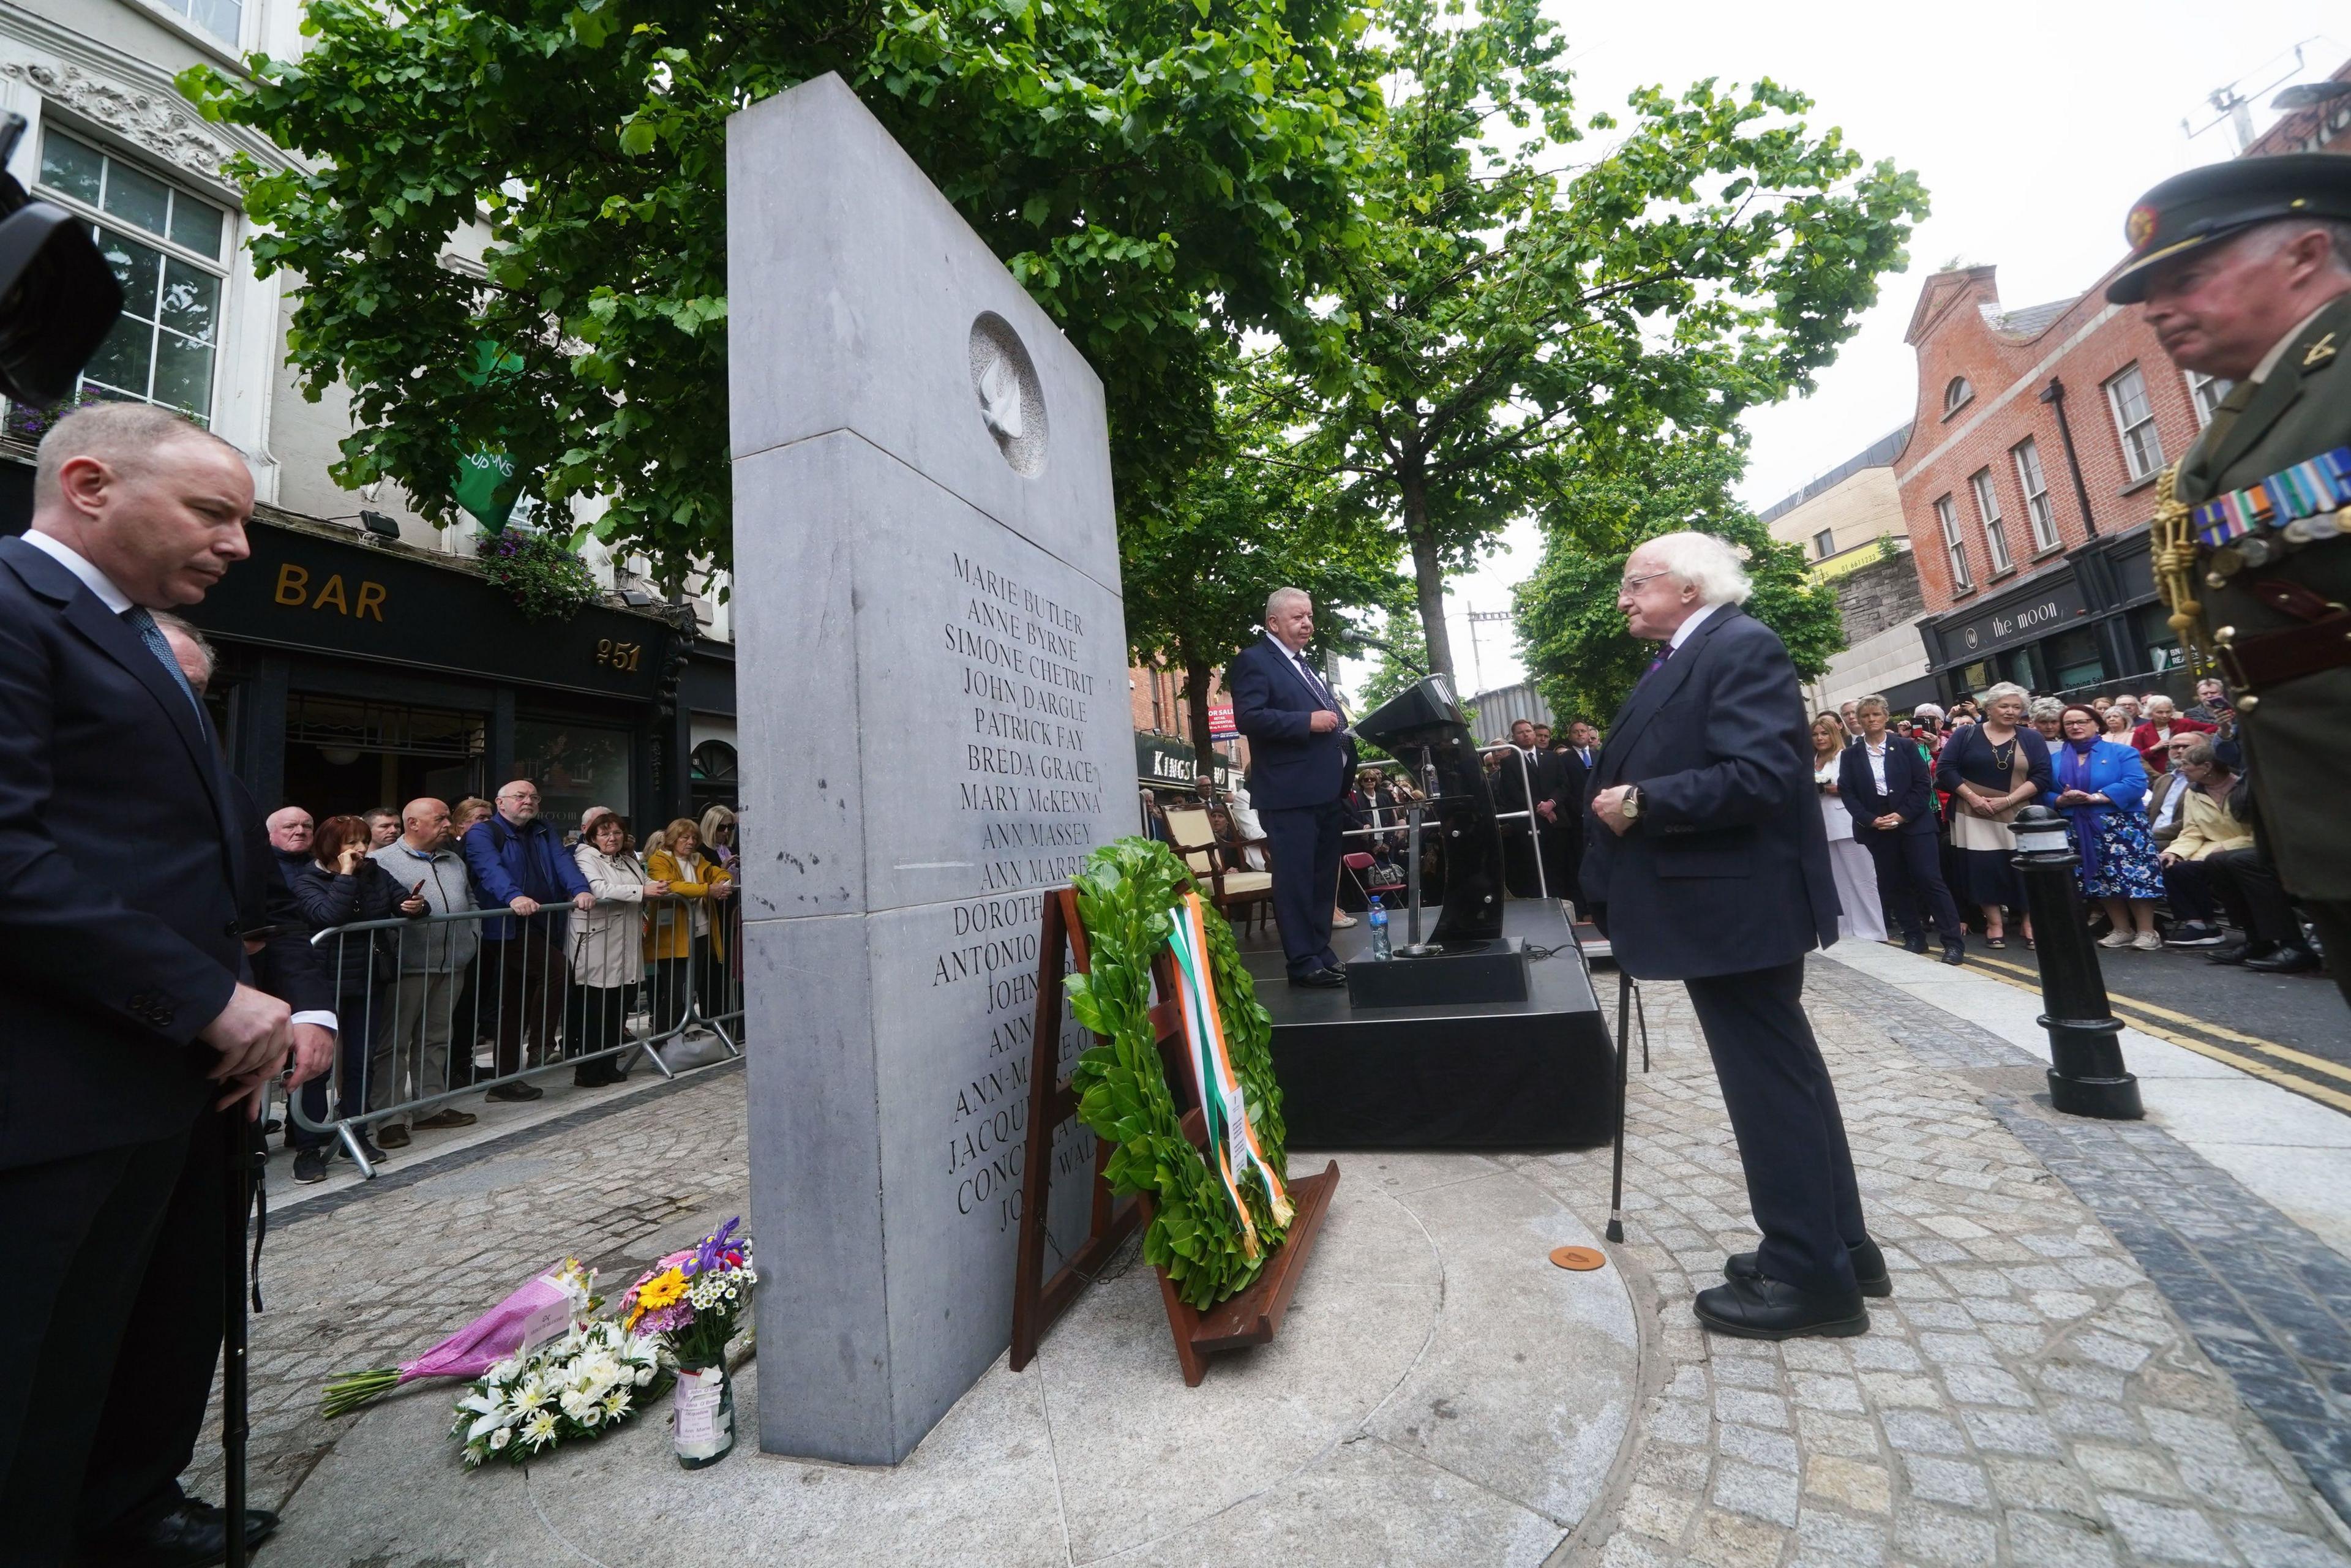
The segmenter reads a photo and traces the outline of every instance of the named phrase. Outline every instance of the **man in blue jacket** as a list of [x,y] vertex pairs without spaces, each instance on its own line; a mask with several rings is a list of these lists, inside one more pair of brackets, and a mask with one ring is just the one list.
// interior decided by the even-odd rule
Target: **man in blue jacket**
[[1238,730],[1250,741],[1250,798],[1267,834],[1271,861],[1275,910],[1290,981],[1302,987],[1343,987],[1347,982],[1329,943],[1339,869],[1343,803],[1354,770],[1355,752],[1341,702],[1302,653],[1314,632],[1311,597],[1299,589],[1284,587],[1270,596],[1264,619],[1268,635],[1236,656],[1226,672]]
[[1752,588],[1730,547],[1704,534],[1677,533],[1648,541],[1627,560],[1618,600],[1631,635],[1661,646],[1612,724],[1597,763],[1582,888],[1625,971],[1642,978],[1683,980],[1705,1036],[1740,1150],[1761,1248],[1727,1260],[1727,1283],[1698,1293],[1694,1311],[1708,1330],[1744,1338],[1860,1334],[1869,1324],[1861,1296],[1891,1294],[1883,1257],[1867,1237],[1838,1104],[1801,1001],[1805,953],[1835,941],[1839,910],[1813,780],[1807,716],[1794,669],[1779,637],[1740,608]]
[[[564,900],[583,912],[592,907],[595,896],[557,831],[539,816],[540,795],[535,783],[517,779],[498,790],[496,813],[460,840],[480,907],[507,907],[512,915],[483,921],[480,967],[483,986],[497,998],[496,1071],[501,1078],[520,1070],[526,1030],[540,1063],[558,1058],[557,1029],[563,1018],[567,986]],[[507,1101],[538,1100],[543,1092],[526,1081],[491,1088],[487,1098]]]

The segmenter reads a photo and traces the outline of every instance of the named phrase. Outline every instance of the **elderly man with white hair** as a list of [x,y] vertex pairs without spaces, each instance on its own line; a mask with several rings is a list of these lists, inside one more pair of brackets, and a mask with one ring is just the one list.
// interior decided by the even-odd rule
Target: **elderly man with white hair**
[[1801,685],[1781,638],[1741,609],[1752,588],[1735,553],[1718,538],[1687,531],[1648,540],[1628,559],[1617,602],[1633,637],[1658,644],[1656,655],[1613,721],[1599,762],[1581,888],[1628,975],[1684,981],[1713,1060],[1740,1150],[1761,1247],[1726,1260],[1726,1283],[1698,1293],[1694,1310],[1702,1325],[1718,1333],[1763,1339],[1863,1333],[1870,1324],[1862,1297],[1892,1293],[1885,1260],[1867,1234],[1836,1096],[1801,1003],[1804,953],[1835,941],[1840,910],[1816,796]]
[[1285,586],[1270,595],[1265,614],[1266,636],[1234,658],[1226,674],[1237,729],[1250,741],[1250,792],[1271,852],[1275,911],[1290,984],[1316,988],[1343,988],[1347,981],[1330,943],[1339,869],[1343,801],[1354,771],[1355,753],[1341,702],[1303,653],[1313,633],[1312,602],[1305,591]]

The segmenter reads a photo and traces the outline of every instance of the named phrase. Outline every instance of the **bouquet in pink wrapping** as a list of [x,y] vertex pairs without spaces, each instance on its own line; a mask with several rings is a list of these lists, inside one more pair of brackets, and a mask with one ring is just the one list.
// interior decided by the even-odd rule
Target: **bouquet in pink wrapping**
[[346,1415],[408,1382],[424,1378],[477,1377],[498,1364],[569,1331],[584,1320],[596,1304],[592,1291],[594,1275],[575,1259],[566,1259],[553,1269],[524,1284],[490,1310],[417,1358],[400,1365],[369,1369],[340,1375],[326,1385],[321,1413],[329,1418]]

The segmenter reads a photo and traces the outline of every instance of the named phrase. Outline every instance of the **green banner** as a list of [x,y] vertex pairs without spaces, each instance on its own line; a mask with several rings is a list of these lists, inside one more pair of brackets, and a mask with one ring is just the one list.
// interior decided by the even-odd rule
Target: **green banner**
[[[502,531],[522,490],[511,455],[502,450],[483,448],[460,452],[451,494],[459,506],[493,535]],[[520,373],[525,364],[518,355],[502,352],[496,344],[485,340],[476,342],[474,365],[465,372],[465,380],[477,386],[486,385],[496,378]]]

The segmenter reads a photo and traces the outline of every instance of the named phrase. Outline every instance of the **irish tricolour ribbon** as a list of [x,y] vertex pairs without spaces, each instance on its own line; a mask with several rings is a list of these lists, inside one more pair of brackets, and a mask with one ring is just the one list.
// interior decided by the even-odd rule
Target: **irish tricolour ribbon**
[[1254,1225],[1241,1195],[1240,1183],[1254,1166],[1263,1181],[1273,1222],[1287,1227],[1293,1214],[1283,1183],[1265,1157],[1249,1124],[1245,1097],[1234,1069],[1215,995],[1201,899],[1188,893],[1171,914],[1171,946],[1177,969],[1177,999],[1194,1079],[1207,1127],[1210,1155],[1238,1216],[1246,1255],[1254,1260],[1261,1251]]

